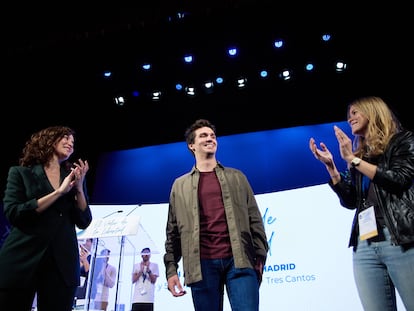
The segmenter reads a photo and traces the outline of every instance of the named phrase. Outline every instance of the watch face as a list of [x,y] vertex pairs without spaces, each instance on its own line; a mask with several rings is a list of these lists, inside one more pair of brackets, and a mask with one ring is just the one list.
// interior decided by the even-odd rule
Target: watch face
[[352,166],[355,167],[359,165],[361,161],[361,159],[356,157],[357,158],[354,158],[351,162]]

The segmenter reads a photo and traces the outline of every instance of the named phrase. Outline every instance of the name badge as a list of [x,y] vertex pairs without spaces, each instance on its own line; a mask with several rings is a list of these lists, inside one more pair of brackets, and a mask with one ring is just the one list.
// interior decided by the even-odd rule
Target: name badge
[[365,210],[361,211],[358,216],[359,230],[360,234],[360,238],[361,240],[365,240],[378,235],[378,233],[375,215],[374,206],[371,206]]

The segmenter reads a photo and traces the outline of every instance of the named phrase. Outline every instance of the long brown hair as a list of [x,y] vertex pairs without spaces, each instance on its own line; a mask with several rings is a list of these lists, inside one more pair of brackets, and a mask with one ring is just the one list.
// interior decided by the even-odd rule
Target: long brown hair
[[364,136],[356,135],[353,142],[354,152],[356,156],[361,157],[365,156],[369,157],[373,156],[377,156],[383,153],[393,135],[400,131],[402,127],[399,121],[393,112],[385,102],[384,100],[379,97],[374,96],[364,97],[355,100],[348,105],[348,120],[351,106],[355,107],[359,111],[368,119],[368,124],[366,132]]

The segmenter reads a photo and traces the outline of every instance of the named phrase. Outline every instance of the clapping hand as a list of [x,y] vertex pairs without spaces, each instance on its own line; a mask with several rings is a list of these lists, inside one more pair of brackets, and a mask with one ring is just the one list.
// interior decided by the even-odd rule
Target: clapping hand
[[74,167],[73,169],[72,167],[72,173],[74,178],[73,181],[73,186],[77,188],[80,192],[82,189],[83,185],[86,174],[89,170],[89,166],[88,161],[84,160],[80,159],[79,158],[78,163],[73,163]]
[[332,166],[333,164],[333,156],[332,154],[327,147],[323,142],[320,142],[320,150],[317,146],[316,142],[314,138],[310,138],[309,143],[309,147],[315,158],[319,160],[327,166]]

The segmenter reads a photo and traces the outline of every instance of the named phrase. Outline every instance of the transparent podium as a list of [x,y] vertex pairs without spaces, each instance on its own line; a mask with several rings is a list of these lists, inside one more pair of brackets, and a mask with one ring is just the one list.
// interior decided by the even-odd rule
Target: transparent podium
[[[81,285],[85,290],[82,295],[78,287],[77,295],[80,297],[75,297],[73,310],[86,310],[90,311],[99,310],[102,303],[107,304],[106,311],[125,311],[130,310],[131,294],[131,274],[135,259],[136,250],[129,237],[137,235],[140,223],[140,216],[130,216],[126,216],[94,219],[87,229],[77,233],[78,237],[79,247],[83,249],[86,239],[93,239],[92,247],[88,250],[89,256],[89,270],[85,277],[81,277]],[[128,270],[124,273],[124,267]]]

